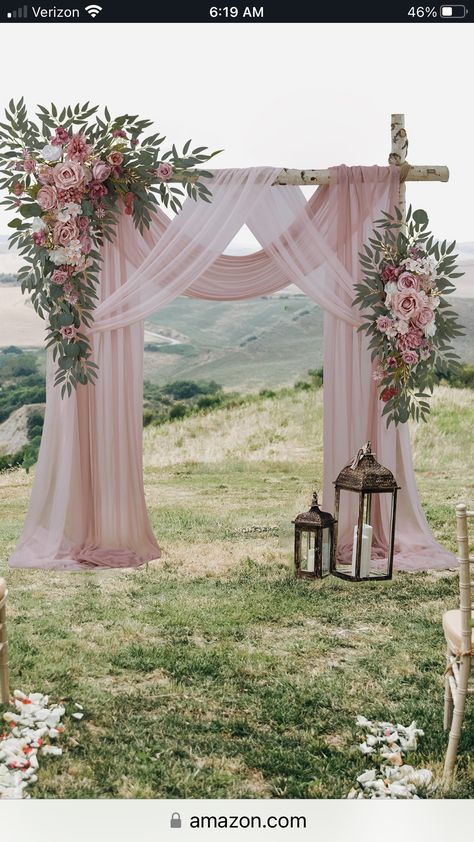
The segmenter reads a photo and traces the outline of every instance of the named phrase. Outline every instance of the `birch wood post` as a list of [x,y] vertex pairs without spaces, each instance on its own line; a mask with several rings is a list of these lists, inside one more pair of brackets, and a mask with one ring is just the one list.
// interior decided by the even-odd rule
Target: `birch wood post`
[[[331,180],[331,174],[329,169],[308,169],[282,168],[273,185],[303,185],[316,186],[329,184]],[[447,182],[449,179],[449,170],[447,166],[441,165],[411,165],[406,177],[406,181],[437,182]],[[192,183],[198,180],[198,173],[188,172],[185,179],[181,173],[176,173],[170,180],[170,182],[179,183],[184,181],[188,181]]]
[[7,593],[6,582],[0,578],[0,703],[5,705],[9,703],[9,680],[8,657],[8,646],[6,622],[6,607]]
[[[408,147],[408,140],[405,128],[405,114],[391,114],[391,152],[389,156],[389,164],[394,164],[400,167],[406,162]],[[406,189],[405,180],[400,182],[399,193],[399,208],[405,221],[406,217]]]

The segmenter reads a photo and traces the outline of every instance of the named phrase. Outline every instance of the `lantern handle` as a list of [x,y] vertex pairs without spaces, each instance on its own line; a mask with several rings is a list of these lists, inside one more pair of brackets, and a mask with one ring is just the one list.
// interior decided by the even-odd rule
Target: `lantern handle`
[[363,447],[359,449],[352,462],[350,468],[353,470],[357,469],[358,466],[363,457],[367,455],[372,455],[371,443],[369,440]]

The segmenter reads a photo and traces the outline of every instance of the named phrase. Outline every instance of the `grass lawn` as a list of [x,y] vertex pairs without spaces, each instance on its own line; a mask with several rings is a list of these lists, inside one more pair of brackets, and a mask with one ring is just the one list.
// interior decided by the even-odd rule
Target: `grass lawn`
[[[457,577],[451,573],[397,574],[391,582],[353,585],[336,579],[315,583],[294,580],[291,568],[291,518],[308,506],[315,481],[321,474],[322,391],[286,391],[276,399],[262,399],[236,409],[228,409],[145,430],[145,473],[147,497],[154,528],[165,552],[162,560],[138,571],[73,574],[7,570],[6,561],[22,526],[31,480],[22,470],[0,475],[0,573],[8,578],[12,686],[49,693],[55,700],[66,695],[83,704],[87,716],[80,722],[68,722],[62,758],[43,758],[33,797],[83,798],[172,797],[204,798],[343,797],[366,764],[357,750],[356,714],[408,723],[415,718],[427,734],[412,762],[440,773],[447,741],[442,729],[444,649],[440,614],[457,603]],[[472,392],[438,389],[430,424],[412,430],[417,476],[423,504],[437,537],[454,550],[454,503],[460,499],[472,500]],[[474,708],[469,705],[460,747],[458,775],[450,797],[474,797]]]

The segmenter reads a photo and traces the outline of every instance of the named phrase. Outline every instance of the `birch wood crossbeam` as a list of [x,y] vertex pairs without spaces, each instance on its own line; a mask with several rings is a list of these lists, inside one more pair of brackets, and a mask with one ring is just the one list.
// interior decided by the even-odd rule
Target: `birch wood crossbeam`
[[[331,177],[330,169],[310,169],[304,170],[284,168],[280,173],[274,183],[276,185],[326,185],[330,183]],[[416,165],[410,165],[406,164],[406,175],[401,179],[405,181],[422,182],[447,182],[449,179],[449,170],[447,166]],[[197,180],[198,175],[189,177],[189,172],[185,180],[193,181]],[[172,180],[176,182],[184,180],[177,174]]]

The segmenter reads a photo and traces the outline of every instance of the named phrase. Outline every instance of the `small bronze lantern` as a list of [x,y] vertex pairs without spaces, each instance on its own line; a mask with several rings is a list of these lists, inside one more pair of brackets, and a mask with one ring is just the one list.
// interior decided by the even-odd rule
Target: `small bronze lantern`
[[[358,494],[359,502],[357,523],[354,528],[352,555],[352,565],[341,564],[334,553],[331,570],[333,574],[342,578],[357,581],[365,579],[378,580],[392,579],[397,495],[399,487],[391,471],[377,462],[371,449],[371,445],[369,441],[358,452],[352,463],[343,468],[335,482],[335,518],[339,520],[341,490]],[[389,537],[386,560],[377,559],[374,567],[371,556],[372,540],[371,519],[374,494],[391,494],[388,536]],[[337,544],[337,525],[335,538]]]
[[295,575],[299,578],[322,578],[328,575],[331,571],[335,549],[335,541],[334,526],[336,522],[331,514],[323,511],[319,508],[317,494],[314,493],[310,510],[297,516],[292,522],[295,526],[294,560],[295,566]]

